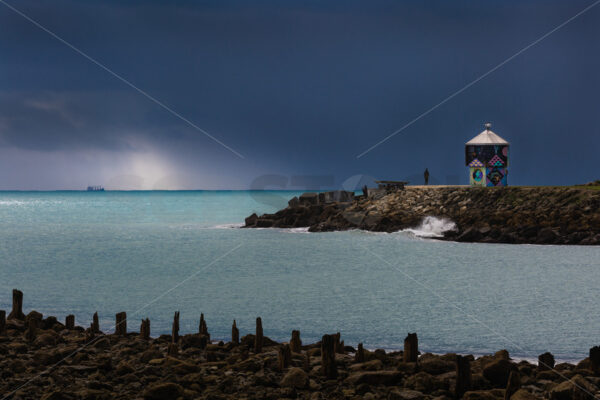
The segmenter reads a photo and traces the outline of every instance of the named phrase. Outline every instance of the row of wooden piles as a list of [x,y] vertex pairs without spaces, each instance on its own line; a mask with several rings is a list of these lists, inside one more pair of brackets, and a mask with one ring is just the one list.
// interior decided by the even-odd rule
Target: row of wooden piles
[[[336,379],[338,374],[336,359],[336,354],[346,354],[345,343],[339,333],[323,335],[321,341],[321,372],[327,379]],[[22,310],[23,302],[23,293],[15,289],[13,293],[12,311],[7,318],[5,310],[0,310],[0,335],[4,334],[6,329],[6,319],[15,319],[27,321],[26,340],[34,341],[42,315],[38,313],[32,312],[26,317]],[[456,360],[456,378],[455,395],[459,398],[471,388],[471,378],[470,357],[457,355]],[[290,366],[293,353],[302,354],[302,342],[300,338],[300,331],[293,329],[290,341],[281,345],[278,350],[278,359],[279,367],[282,371]],[[418,338],[416,333],[409,333],[404,340],[403,361],[407,363],[417,363],[419,354],[418,345]],[[180,314],[178,310],[174,315],[172,326],[171,342],[168,348],[168,355],[177,356],[180,342],[179,327]],[[263,349],[264,339],[262,320],[257,317],[253,349],[255,353],[261,353]],[[115,317],[115,336],[127,336],[127,317],[126,312],[118,312]],[[538,371],[553,370],[555,363],[554,355],[547,352],[538,357]],[[199,345],[203,350],[211,340],[204,317],[201,313],[198,332],[200,336]],[[589,350],[589,357],[594,373],[600,373],[600,346],[595,346]],[[508,395],[507,399],[520,388],[520,381],[519,374],[514,371],[510,374],[506,391]],[[98,314],[94,313],[90,327],[86,331],[92,341],[96,334],[102,334],[99,328]],[[139,336],[144,340],[150,340],[150,321],[147,317],[141,321],[140,332]],[[231,345],[240,345],[240,339],[239,332],[234,319],[231,331]],[[361,363],[366,361],[365,351],[362,343],[359,343],[355,353],[355,362]],[[65,320],[65,329],[75,330],[75,315],[68,315]],[[305,364],[310,362],[307,354]]]

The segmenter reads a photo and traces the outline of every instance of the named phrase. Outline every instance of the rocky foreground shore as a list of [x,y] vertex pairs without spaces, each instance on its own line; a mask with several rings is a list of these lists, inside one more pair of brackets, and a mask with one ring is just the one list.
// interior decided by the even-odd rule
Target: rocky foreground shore
[[302,344],[299,331],[292,331],[289,343],[278,343],[263,335],[262,321],[258,317],[255,332],[241,337],[234,321],[230,342],[211,342],[206,322],[201,316],[198,333],[179,335],[179,312],[174,314],[172,334],[151,338],[150,333],[150,320],[142,320],[139,333],[127,331],[128,320],[125,313],[116,314],[115,333],[100,333],[96,314],[89,328],[77,327],[71,314],[63,323],[34,311],[24,316],[22,309],[22,293],[16,290],[13,294],[13,308],[7,319],[5,311],[0,311],[0,395],[2,399],[41,399],[45,400],[96,399],[346,399],[448,400],[453,399],[485,400],[506,399],[518,400],[541,399],[559,400],[600,398],[600,347],[590,348],[590,356],[576,365],[565,363],[556,364],[551,353],[540,354],[538,365],[513,361],[506,350],[478,358],[453,354],[437,355],[419,353],[417,334],[409,334],[404,341],[404,351],[388,352],[382,350],[366,351],[360,343],[356,349],[345,345],[340,334],[324,335],[320,343]]
[[268,227],[287,228],[308,227],[310,232],[316,232],[358,229],[383,232],[389,232],[418,227],[427,216],[449,219],[457,225],[455,229],[444,232],[443,239],[465,242],[555,244],[600,245],[600,191],[590,187],[514,187],[492,188],[458,187],[407,187],[403,189],[375,195],[350,196],[341,201],[327,201],[327,196],[316,196],[309,194],[290,200],[288,207],[273,214],[255,215],[246,218],[245,227]]

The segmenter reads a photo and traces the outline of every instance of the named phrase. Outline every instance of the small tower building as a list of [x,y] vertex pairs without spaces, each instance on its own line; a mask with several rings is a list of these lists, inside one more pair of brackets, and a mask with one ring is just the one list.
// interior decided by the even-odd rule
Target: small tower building
[[486,123],[484,131],[466,143],[465,148],[465,154],[466,164],[469,168],[470,186],[485,186],[489,187],[508,186],[507,178],[509,159],[509,143],[491,130],[491,123]]

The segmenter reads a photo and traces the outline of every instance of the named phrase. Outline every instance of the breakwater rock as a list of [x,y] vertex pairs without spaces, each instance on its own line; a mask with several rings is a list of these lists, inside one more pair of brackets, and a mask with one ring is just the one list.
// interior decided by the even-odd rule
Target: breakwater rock
[[442,239],[469,242],[597,245],[600,241],[600,191],[594,188],[580,187],[514,187],[492,188],[457,187],[408,187],[404,189],[385,193],[378,192],[367,196],[349,196],[342,201],[319,201],[319,196],[309,194],[290,200],[288,207],[275,213],[258,216],[254,214],[246,219],[244,227],[270,227],[287,228],[308,227],[310,232],[318,232],[357,229],[372,231],[387,232],[418,228],[426,217],[444,218],[455,223],[454,229],[444,231]]
[[257,319],[256,331],[240,337],[234,321],[231,340],[210,340],[209,327],[203,318],[198,332],[185,334],[179,332],[179,312],[174,314],[172,334],[151,337],[149,319],[142,320],[139,333],[128,330],[134,321],[128,321],[125,311],[116,315],[116,327],[109,333],[100,332],[93,321],[88,329],[75,325],[75,318],[69,315],[64,325],[54,317],[32,311],[25,315],[13,315],[8,319],[5,312],[0,312],[0,391],[3,399],[79,400],[138,399],[152,400],[233,399],[332,399],[467,400],[594,399],[600,394],[600,347],[590,348],[589,357],[576,364],[556,363],[552,353],[540,354],[537,364],[511,359],[506,350],[480,357],[469,355],[420,353],[417,333],[411,333],[404,339],[404,349],[399,351],[367,350],[359,343],[356,349],[345,344],[340,333],[324,335],[319,342],[307,344],[302,342],[300,331],[291,331],[290,342],[279,343],[263,335],[262,321]]

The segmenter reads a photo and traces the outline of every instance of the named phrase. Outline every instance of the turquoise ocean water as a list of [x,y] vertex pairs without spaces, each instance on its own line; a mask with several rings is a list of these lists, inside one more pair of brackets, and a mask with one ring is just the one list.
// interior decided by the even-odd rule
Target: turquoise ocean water
[[273,212],[285,206],[295,192],[194,191],[181,192],[0,192],[0,309],[10,309],[12,288],[24,291],[26,313],[32,309],[61,318],[73,312],[77,323],[88,327],[93,312],[98,311],[102,329],[111,330],[116,312],[128,312],[128,329],[138,331],[140,319],[150,317],[153,336],[169,332],[174,310],[181,312],[181,333],[196,332],[200,313],[204,312],[212,338],[229,338],[232,319],[236,319],[242,335],[253,332],[256,317],[261,315],[266,336],[287,341],[292,329],[300,329],[303,341],[316,341],[322,334],[340,331],[346,343],[354,345],[361,340],[368,348],[400,349],[407,332],[418,332],[421,351],[485,354],[506,347],[514,357],[533,358],[548,350],[561,360],[583,359],[591,346],[600,344],[600,284],[600,247],[479,244],[462,244],[423,239],[407,232],[380,234],[359,231],[324,233],[273,229],[246,230],[237,228],[250,213]]

